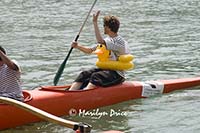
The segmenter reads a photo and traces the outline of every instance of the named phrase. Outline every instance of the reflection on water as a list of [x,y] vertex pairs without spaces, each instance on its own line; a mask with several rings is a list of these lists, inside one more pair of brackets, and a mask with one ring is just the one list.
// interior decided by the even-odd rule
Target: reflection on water
[[[199,26],[200,15],[199,0],[184,0],[180,1],[176,0],[131,0],[127,1],[119,0],[114,2],[109,0],[102,0],[97,2],[95,10],[101,9],[101,13],[100,20],[104,15],[111,14],[119,16],[121,23],[120,34],[127,39],[131,49],[131,53],[135,55],[135,69],[127,72],[127,80],[138,80],[143,81],[147,80],[168,79],[199,76],[200,56],[200,24]],[[21,66],[23,71],[22,78],[24,89],[29,89],[39,85],[52,85],[53,79],[58,68],[69,51],[71,42],[75,37],[91,5],[92,1],[84,0],[73,1],[65,0],[0,0],[0,45],[6,48],[10,57],[17,60]],[[196,87],[194,90],[181,91],[166,95],[147,99],[138,100],[134,100],[111,106],[99,109],[108,112],[112,109],[121,110],[129,112],[129,116],[117,117],[103,117],[100,119],[92,119],[89,117],[65,117],[65,118],[79,121],[83,121],[93,125],[95,131],[109,130],[114,129],[129,132],[199,132],[198,124],[199,122],[198,115],[199,97],[200,93]],[[86,55],[74,49],[71,54],[59,84],[71,83],[80,71],[93,67],[96,61],[96,55]],[[42,122],[44,123],[31,124],[14,129],[10,129],[2,132],[73,132],[51,123]],[[86,46],[93,46],[96,42],[92,25],[92,17],[90,17],[81,34],[79,41]],[[104,27],[100,26],[102,32]],[[98,22],[101,26],[102,21]]]

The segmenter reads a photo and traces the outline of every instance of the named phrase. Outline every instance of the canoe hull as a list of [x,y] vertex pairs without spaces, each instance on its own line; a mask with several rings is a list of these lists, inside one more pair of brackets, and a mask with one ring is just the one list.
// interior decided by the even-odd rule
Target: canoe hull
[[[110,87],[104,88],[99,88],[91,90],[79,91],[59,91],[37,90],[32,90],[28,91],[27,89],[24,93],[28,98],[26,103],[43,110],[49,113],[59,116],[65,115],[69,115],[69,113],[79,113],[77,112],[71,112],[69,111],[87,110],[110,105],[133,99],[144,98],[143,93],[143,82],[133,81],[127,81],[122,84]],[[35,116],[30,113],[12,106],[4,104],[0,104],[0,130],[7,129],[5,128],[10,128],[34,122],[41,121],[41,119]],[[200,85],[200,78],[198,77],[196,78],[181,79],[165,80],[159,81],[160,84],[161,82],[164,86],[162,93],[167,93],[175,90],[184,89]]]

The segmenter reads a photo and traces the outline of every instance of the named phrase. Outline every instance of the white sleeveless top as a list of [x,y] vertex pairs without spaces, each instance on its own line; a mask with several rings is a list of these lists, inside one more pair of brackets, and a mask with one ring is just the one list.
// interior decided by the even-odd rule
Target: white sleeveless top
[[0,65],[0,96],[8,97],[11,98],[22,101],[23,99],[21,84],[20,79],[21,73],[20,71],[16,71],[11,69],[5,64],[4,63],[1,67]]

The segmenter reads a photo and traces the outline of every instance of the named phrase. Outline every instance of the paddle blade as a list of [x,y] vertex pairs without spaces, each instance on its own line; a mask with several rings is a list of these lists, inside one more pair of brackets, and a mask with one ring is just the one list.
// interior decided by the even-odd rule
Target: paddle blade
[[60,66],[54,78],[54,81],[53,82],[55,86],[56,86],[63,72],[65,67],[66,61],[64,61]]
[[56,86],[64,70],[65,66],[66,63],[73,49],[73,48],[72,46],[68,54],[63,62],[60,66],[54,78],[54,81],[53,82],[55,86]]

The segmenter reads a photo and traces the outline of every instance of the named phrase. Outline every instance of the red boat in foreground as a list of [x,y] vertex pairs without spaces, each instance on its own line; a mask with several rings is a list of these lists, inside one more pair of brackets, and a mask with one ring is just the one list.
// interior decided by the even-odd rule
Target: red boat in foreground
[[[36,90],[24,90],[23,93],[25,97],[25,103],[26,103],[40,109],[52,114],[57,115],[55,116],[69,115],[69,113],[78,113],[79,110],[88,110],[100,107],[111,105],[125,101],[129,100],[134,99],[142,98],[169,92],[176,90],[184,89],[192,87],[199,86],[200,84],[200,76],[195,78],[179,79],[166,80],[154,81],[143,82],[135,81],[127,81],[122,84],[110,87],[104,88],[98,88],[90,90],[78,91],[65,91],[65,88],[68,88],[70,86],[51,86],[41,87]],[[19,108],[10,105],[4,104],[0,104],[0,130],[14,127],[30,123],[41,121],[42,119],[34,115]]]

